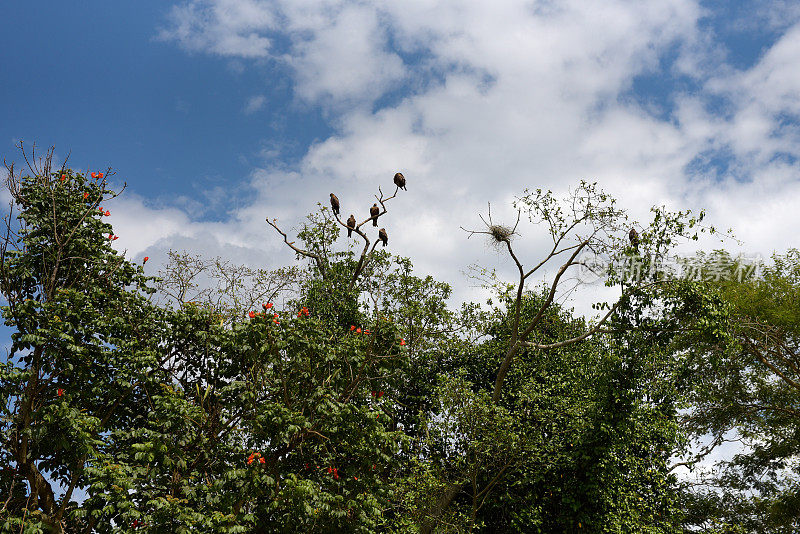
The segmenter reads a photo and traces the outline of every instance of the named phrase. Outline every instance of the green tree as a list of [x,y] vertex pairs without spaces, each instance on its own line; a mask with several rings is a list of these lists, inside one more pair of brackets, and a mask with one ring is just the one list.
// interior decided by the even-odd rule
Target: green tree
[[686,341],[691,350],[691,372],[694,385],[684,426],[706,444],[686,461],[692,465],[730,439],[740,443],[740,451],[730,459],[719,463],[714,470],[700,479],[694,492],[686,498],[691,512],[688,524],[736,532],[781,533],[796,532],[800,524],[800,465],[797,460],[800,450],[800,282],[800,251],[792,249],[784,254],[775,254],[760,276],[753,272],[754,264],[721,251],[696,257],[694,261],[708,271],[718,274],[704,283],[705,291],[719,295],[730,316],[727,343],[699,344],[692,338]]
[[67,169],[52,172],[49,157],[21,178],[11,168],[9,185],[20,215],[10,221],[2,253],[2,291],[7,303],[3,310],[6,324],[14,330],[12,352],[0,369],[0,394],[3,399],[0,486],[3,499],[0,522],[12,531],[113,531],[230,532],[263,531],[312,532],[377,531],[391,507],[392,479],[398,471],[398,449],[405,439],[391,418],[395,382],[408,361],[407,348],[392,321],[365,316],[346,329],[327,315],[338,304],[332,299],[319,301],[321,314],[309,303],[278,311],[271,301],[235,313],[227,299],[225,309],[241,319],[225,321],[214,302],[184,302],[172,307],[156,307],[150,298],[155,288],[141,270],[112,249],[113,229],[103,219],[110,196],[103,173],[90,178]]

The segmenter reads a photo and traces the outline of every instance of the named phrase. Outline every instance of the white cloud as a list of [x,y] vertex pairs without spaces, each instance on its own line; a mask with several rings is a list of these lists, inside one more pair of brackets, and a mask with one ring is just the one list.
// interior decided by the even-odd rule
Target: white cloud
[[266,101],[266,97],[262,95],[257,95],[249,98],[243,110],[246,115],[252,114],[264,108]]
[[[280,0],[259,2],[196,0],[172,11],[170,26],[160,35],[192,50],[225,55],[238,60],[268,56],[292,67],[297,98],[324,108],[337,133],[311,146],[297,168],[289,171],[279,166],[253,170],[251,180],[256,192],[248,206],[235,212],[232,221],[213,228],[217,242],[270,251],[269,261],[289,263],[293,256],[263,222],[264,216],[278,217],[288,229],[335,190],[346,212],[365,213],[379,184],[392,191],[391,176],[399,169],[407,176],[409,189],[393,201],[384,223],[390,235],[390,250],[412,257],[419,269],[455,283],[461,296],[474,294],[459,272],[476,262],[510,274],[512,265],[458,229],[481,224],[477,216],[490,200],[498,220],[511,220],[510,201],[527,186],[565,190],[580,179],[597,180],[640,220],[654,203],[677,209],[709,207],[709,219],[719,228],[733,227],[744,241],[745,250],[767,254],[791,245],[797,225],[798,169],[797,117],[800,113],[800,77],[794,61],[800,54],[800,26],[787,17],[781,27],[761,18],[770,29],[784,32],[750,69],[740,72],[725,62],[724,46],[700,27],[701,19],[715,15],[692,0],[519,2],[407,1]],[[676,107],[665,116],[631,98],[634,77],[648,73],[691,77],[698,89],[677,90],[663,99]],[[539,257],[544,242],[535,228],[527,227],[519,243],[520,253],[530,262]],[[730,158],[727,169],[697,164],[720,155]],[[387,93],[398,97],[377,110],[371,106]],[[671,72],[664,71],[663,58],[678,53]]]

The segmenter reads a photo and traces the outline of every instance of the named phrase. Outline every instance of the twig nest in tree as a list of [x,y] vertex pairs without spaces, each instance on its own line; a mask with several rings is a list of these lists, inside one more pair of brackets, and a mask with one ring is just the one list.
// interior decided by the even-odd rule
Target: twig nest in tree
[[488,227],[489,233],[493,241],[497,243],[503,243],[508,242],[513,234],[513,229],[502,225],[491,225]]

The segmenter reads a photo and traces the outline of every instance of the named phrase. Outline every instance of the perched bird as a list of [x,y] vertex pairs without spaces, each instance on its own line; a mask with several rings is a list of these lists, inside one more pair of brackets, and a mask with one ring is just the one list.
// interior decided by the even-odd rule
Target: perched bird
[[351,214],[347,221],[348,233],[348,237],[352,237],[352,231],[355,227],[356,223],[356,220],[353,214]]
[[338,197],[334,194],[330,192],[330,201],[333,211],[334,215],[338,215],[340,211],[340,205]]
[[638,252],[639,241],[639,237],[638,232],[634,229],[636,228],[631,228],[629,232],[629,238],[630,242],[634,249]]
[[384,227],[379,230],[378,236],[384,247],[388,244],[388,235]]
[[370,215],[372,218],[373,222],[373,226],[377,227],[378,226],[377,222],[378,216],[380,212],[380,208],[376,205],[378,204],[376,202],[370,209]]
[[394,182],[397,187],[407,191],[406,186],[406,180],[402,173],[397,172],[394,176]]

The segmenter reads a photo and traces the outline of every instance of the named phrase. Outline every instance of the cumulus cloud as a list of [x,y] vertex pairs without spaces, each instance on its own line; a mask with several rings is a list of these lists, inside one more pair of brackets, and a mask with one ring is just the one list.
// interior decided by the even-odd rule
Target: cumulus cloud
[[[393,251],[412,257],[419,269],[456,283],[462,297],[475,294],[460,272],[474,262],[509,273],[512,266],[505,257],[468,238],[460,227],[475,227],[490,201],[497,220],[514,220],[510,202],[527,187],[564,191],[581,179],[594,180],[617,197],[635,219],[645,219],[654,203],[677,209],[709,207],[709,219],[721,228],[734,227],[748,251],[768,253],[791,245],[798,222],[798,131],[800,76],[794,65],[800,52],[800,24],[787,2],[782,26],[769,17],[754,17],[758,24],[780,34],[751,67],[741,71],[725,61],[729,55],[705,22],[716,15],[693,0],[519,2],[406,1],[282,0],[196,0],[174,8],[160,36],[193,51],[222,55],[241,61],[265,56],[291,67],[296,97],[306,103],[323,108],[336,133],[311,145],[295,169],[281,166],[254,169],[249,179],[255,192],[249,204],[232,214],[232,220],[209,229],[170,212],[175,222],[157,225],[162,245],[171,238],[200,239],[201,232],[212,231],[216,243],[260,251],[256,256],[281,264],[293,259],[263,224],[264,216],[277,217],[290,229],[334,190],[342,201],[343,213],[366,214],[379,185],[392,192],[391,176],[400,169],[407,176],[409,192],[401,192],[385,219]],[[520,253],[531,261],[539,256],[545,241],[536,228],[526,227],[519,242]],[[655,108],[637,97],[637,79],[657,75],[662,82],[654,97],[662,101]],[[260,68],[252,61],[243,68]]]

